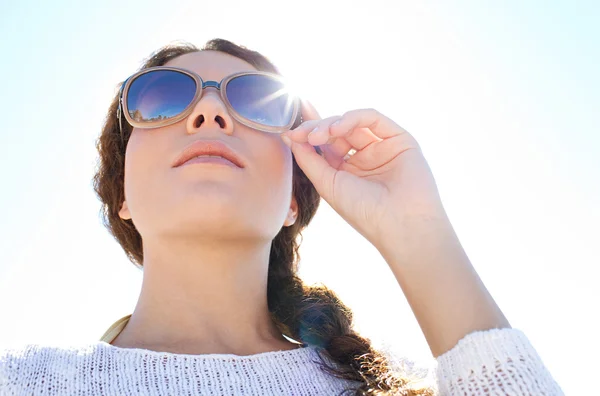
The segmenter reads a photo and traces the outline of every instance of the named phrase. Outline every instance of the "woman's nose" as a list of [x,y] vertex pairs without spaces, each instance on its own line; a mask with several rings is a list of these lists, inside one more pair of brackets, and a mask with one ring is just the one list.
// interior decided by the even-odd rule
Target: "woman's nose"
[[210,92],[204,92],[202,98],[199,100],[191,114],[188,116],[186,124],[187,132],[191,134],[196,133],[203,129],[211,128],[218,129],[227,134],[231,134],[233,131],[233,121],[220,97],[216,93]]

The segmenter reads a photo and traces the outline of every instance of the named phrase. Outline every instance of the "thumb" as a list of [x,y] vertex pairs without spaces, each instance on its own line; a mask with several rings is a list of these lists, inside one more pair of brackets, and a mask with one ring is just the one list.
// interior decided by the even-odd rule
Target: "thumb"
[[290,146],[295,159],[299,166],[314,186],[320,196],[324,198],[327,202],[331,204],[333,196],[333,184],[337,170],[329,165],[329,164],[322,155],[322,152],[318,146],[314,147],[309,143],[298,143],[290,140]]

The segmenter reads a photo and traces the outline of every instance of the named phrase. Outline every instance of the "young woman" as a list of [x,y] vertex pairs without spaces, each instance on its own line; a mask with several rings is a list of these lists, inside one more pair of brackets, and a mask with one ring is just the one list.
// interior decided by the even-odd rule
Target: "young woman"
[[[396,123],[373,109],[350,111],[344,115],[321,119],[311,106],[288,95],[275,67],[262,55],[224,40],[212,40],[201,49],[188,45],[167,46],[154,53],[139,71],[123,82],[110,107],[97,147],[101,158],[93,186],[103,205],[105,224],[132,262],[143,269],[143,286],[134,312],[112,325],[100,341],[72,348],[31,345],[4,351],[0,356],[0,394],[159,395],[173,394],[240,395],[335,395],[339,394],[466,395],[502,394],[519,395],[557,395],[563,393],[524,334],[510,325],[473,269],[446,215],[431,172],[416,140]],[[321,197],[381,252],[407,298],[437,362],[437,383],[423,388],[353,330],[352,313],[328,288],[306,286],[297,275],[299,235],[315,215]]]

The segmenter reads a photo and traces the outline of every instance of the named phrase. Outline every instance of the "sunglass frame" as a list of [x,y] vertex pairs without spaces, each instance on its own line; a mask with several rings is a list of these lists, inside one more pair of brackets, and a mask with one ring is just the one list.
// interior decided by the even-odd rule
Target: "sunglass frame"
[[[236,120],[245,126],[265,132],[272,133],[279,133],[291,129],[297,120],[298,114],[300,110],[300,101],[298,97],[292,95],[292,115],[288,124],[284,126],[270,126],[258,123],[244,117],[237,112],[231,104],[226,94],[227,84],[234,79],[246,75],[262,75],[273,79],[281,83],[285,87],[286,85],[284,79],[279,75],[272,73],[260,71],[249,71],[233,73],[223,78],[221,82],[211,81],[205,81],[196,73],[182,68],[167,66],[156,66],[143,69],[130,76],[122,85],[119,100],[119,106],[117,112],[121,135],[123,137],[121,119],[122,115],[132,127],[148,129],[158,128],[174,124],[186,118],[193,110],[198,101],[201,99],[204,89],[211,87],[216,88],[219,92],[222,100],[231,116]],[[167,119],[149,122],[139,122],[133,119],[130,115],[126,100],[131,84],[140,76],[148,73],[163,70],[168,70],[182,73],[192,78],[196,84],[196,91],[193,98],[190,103],[182,112],[175,116]]]

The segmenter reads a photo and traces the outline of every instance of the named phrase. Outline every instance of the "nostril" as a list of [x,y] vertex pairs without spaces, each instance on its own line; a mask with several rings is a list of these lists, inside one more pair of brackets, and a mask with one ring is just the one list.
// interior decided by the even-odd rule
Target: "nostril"
[[202,124],[204,121],[204,117],[203,115],[199,115],[196,119],[194,123],[194,127],[197,128],[199,128]]
[[223,130],[226,127],[226,123],[223,117],[222,117],[218,115],[215,118],[215,120],[219,125]]

